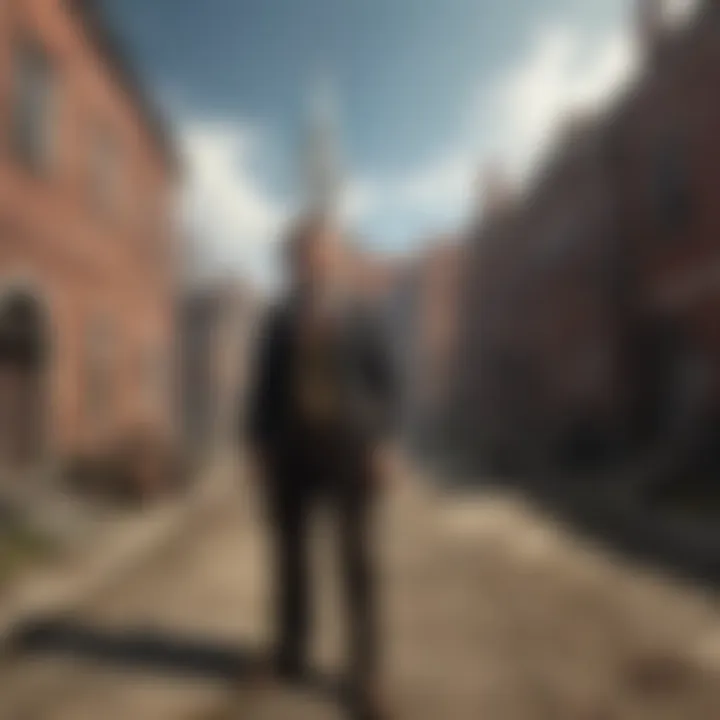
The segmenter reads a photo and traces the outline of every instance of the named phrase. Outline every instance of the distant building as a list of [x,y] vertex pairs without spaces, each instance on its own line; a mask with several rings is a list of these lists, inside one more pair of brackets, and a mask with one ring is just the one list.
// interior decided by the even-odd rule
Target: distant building
[[419,432],[417,418],[415,410],[418,384],[417,359],[419,352],[420,338],[421,276],[418,270],[417,257],[404,262],[386,299],[385,314],[389,345],[397,377],[399,410],[398,431],[402,443],[409,449],[414,449]]
[[435,452],[442,441],[442,429],[450,398],[451,378],[456,361],[459,276],[463,249],[452,238],[442,237],[433,240],[421,254],[398,263],[385,305],[401,388],[401,431],[406,445],[418,452]]
[[170,214],[176,165],[168,135],[152,109],[93,1],[6,0],[0,4],[0,466],[29,465],[111,445],[138,423],[165,434],[173,432],[174,296],[175,239]]
[[357,241],[353,243],[348,243],[350,280],[351,284],[356,288],[361,295],[371,302],[381,304],[386,303],[395,286],[399,276],[404,269],[402,260],[390,257],[385,257],[359,247]]
[[226,280],[211,280],[187,289],[180,305],[180,389],[183,444],[191,455],[201,456],[229,441],[236,441],[240,432],[248,369],[249,350],[259,310],[258,303],[250,289],[238,281]]

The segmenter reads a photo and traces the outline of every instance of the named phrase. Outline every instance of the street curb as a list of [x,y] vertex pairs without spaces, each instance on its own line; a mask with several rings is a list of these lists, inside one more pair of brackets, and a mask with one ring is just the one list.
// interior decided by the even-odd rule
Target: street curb
[[47,571],[29,576],[20,582],[0,604],[0,653],[12,649],[12,640],[19,628],[31,621],[60,615],[78,609],[125,580],[147,562],[172,546],[197,522],[202,522],[216,509],[225,505],[228,488],[202,484],[195,491],[155,509],[148,510],[148,515],[135,518],[136,527],[123,527],[114,541],[110,541],[105,551],[85,557],[77,567],[64,563]]

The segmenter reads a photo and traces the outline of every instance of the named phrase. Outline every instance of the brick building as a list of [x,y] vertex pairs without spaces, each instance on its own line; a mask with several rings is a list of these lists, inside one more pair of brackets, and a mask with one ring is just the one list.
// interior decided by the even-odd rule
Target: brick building
[[179,358],[179,369],[182,403],[183,444],[196,459],[201,458],[210,451],[227,442],[237,442],[244,396],[247,389],[250,356],[262,304],[261,300],[249,286],[237,280],[217,278],[186,288],[180,307],[179,332],[180,339]]
[[175,166],[168,138],[92,1],[7,0],[0,4],[0,465],[6,467],[105,447],[139,422],[170,433],[173,419],[172,365],[174,332],[174,240],[170,216]]
[[512,425],[513,395],[521,388],[510,375],[517,361],[508,358],[522,358],[523,327],[516,321],[517,291],[523,257],[518,248],[523,238],[520,229],[521,209],[509,192],[497,193],[498,178],[493,175],[485,192],[487,196],[480,218],[473,223],[466,234],[465,262],[461,271],[458,311],[458,340],[453,395],[453,412],[454,446],[459,455],[472,466],[479,465],[491,448],[501,447]]
[[720,399],[720,336],[717,319],[720,308],[720,194],[720,137],[717,132],[720,122],[720,2],[705,0],[694,18],[685,27],[672,31],[664,26],[658,7],[648,23],[645,36],[647,63],[641,80],[615,109],[609,120],[610,154],[617,195],[618,222],[632,291],[629,298],[638,337],[633,355],[635,396],[633,403],[640,423],[680,412],[678,405],[689,402],[688,393],[698,393],[697,403],[707,402],[717,410]]
[[403,269],[403,263],[401,259],[382,256],[365,248],[358,237],[346,239],[346,251],[348,255],[347,265],[348,269],[348,281],[367,302],[383,305],[393,291],[399,275]]
[[573,117],[562,134],[562,140],[509,222],[510,243],[502,272],[495,270],[492,261],[484,268],[485,277],[494,272],[493,282],[505,296],[489,299],[492,314],[494,302],[502,312],[496,320],[500,349],[485,348],[488,363],[495,360],[503,376],[499,389],[506,386],[507,406],[494,409],[508,423],[505,432],[522,440],[522,451],[511,443],[506,452],[515,460],[533,466],[563,458],[570,462],[580,456],[597,461],[619,444],[620,420],[626,414],[622,391],[624,359],[622,342],[626,318],[620,284],[622,257],[618,239],[614,181],[606,160],[604,127],[591,118]]
[[720,333],[716,319],[720,310],[720,205],[717,201],[720,179],[720,2],[706,0],[684,26],[670,27],[665,22],[662,3],[639,0],[639,34],[646,58],[638,78],[598,117],[571,118],[558,145],[524,194],[501,212],[488,212],[471,237],[463,306],[464,366],[459,373],[456,407],[468,448],[474,446],[491,465],[533,468],[560,463],[597,463],[678,433],[680,416],[709,428],[720,407]]

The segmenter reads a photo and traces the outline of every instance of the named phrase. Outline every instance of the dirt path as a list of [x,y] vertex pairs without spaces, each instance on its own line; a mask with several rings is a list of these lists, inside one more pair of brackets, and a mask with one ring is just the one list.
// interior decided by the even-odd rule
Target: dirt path
[[[394,488],[379,520],[385,614],[387,685],[398,718],[412,720],[615,720],[714,720],[720,717],[720,674],[712,656],[720,622],[720,611],[708,597],[622,565],[580,543],[512,498],[493,496],[454,498],[435,495],[410,482]],[[342,717],[332,699],[318,692],[265,689],[243,680],[243,659],[263,651],[268,635],[266,548],[251,493],[243,489],[212,521],[122,588],[102,598],[35,642],[35,651],[13,660],[0,674],[0,719],[10,720],[321,720]],[[317,599],[316,665],[329,673],[336,673],[341,657],[341,613],[329,566],[333,563],[331,526],[322,519],[317,528],[317,566],[323,577]]]

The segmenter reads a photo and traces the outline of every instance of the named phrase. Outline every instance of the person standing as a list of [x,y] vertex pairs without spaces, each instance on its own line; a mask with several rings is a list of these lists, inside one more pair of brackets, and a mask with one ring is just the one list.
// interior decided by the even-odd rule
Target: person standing
[[262,478],[271,521],[277,571],[277,632],[275,668],[281,679],[300,679],[306,669],[309,622],[307,549],[309,517],[319,504],[325,503],[335,516],[349,622],[350,682],[352,705],[356,718],[382,718],[377,691],[378,657],[377,599],[371,545],[372,516],[387,459],[387,444],[394,422],[395,378],[379,320],[358,300],[346,279],[346,258],[339,231],[322,216],[306,216],[291,232],[285,247],[290,285],[288,295],[269,311],[260,336],[256,376],[250,406],[249,439]]

